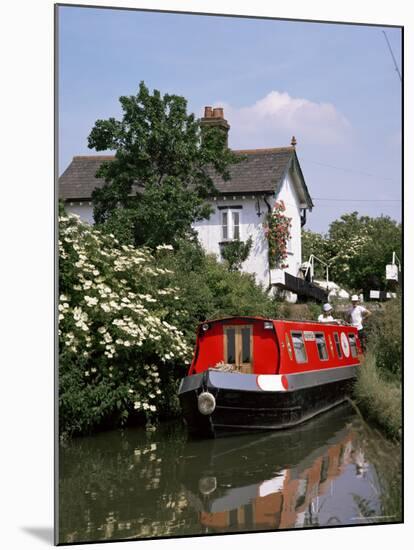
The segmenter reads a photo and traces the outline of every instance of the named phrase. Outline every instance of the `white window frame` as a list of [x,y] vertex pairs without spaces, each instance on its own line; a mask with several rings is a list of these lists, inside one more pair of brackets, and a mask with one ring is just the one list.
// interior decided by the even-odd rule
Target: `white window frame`
[[[220,216],[221,240],[223,242],[230,242],[236,240],[242,241],[242,208],[230,208],[221,209],[219,210]],[[234,225],[233,214],[238,213],[239,217],[239,221],[238,225],[239,229],[239,235],[238,239],[235,239],[234,234]],[[224,238],[224,234],[223,227],[224,229],[223,220],[223,215],[225,212],[227,215],[227,238]]]

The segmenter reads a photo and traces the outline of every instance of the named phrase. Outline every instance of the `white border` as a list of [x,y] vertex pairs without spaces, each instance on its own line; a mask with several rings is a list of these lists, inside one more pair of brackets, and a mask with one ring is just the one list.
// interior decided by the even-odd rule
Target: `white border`
[[[1,259],[2,323],[1,373],[2,467],[1,500],[2,514],[1,545],[9,550],[45,548],[51,545],[39,536],[52,526],[53,488],[53,223],[53,0],[21,0],[2,4],[1,29],[2,74],[1,95],[2,119],[0,134],[2,158],[2,214],[0,218],[2,241]],[[91,2],[86,0],[83,4],[166,9],[343,21],[404,24],[406,41],[405,57],[406,97],[405,135],[407,152],[413,147],[412,103],[407,99],[414,96],[412,75],[414,19],[410,15],[410,3],[403,0],[368,2],[352,0],[337,2],[296,0],[290,3],[278,3],[261,0],[250,2],[239,0],[118,0]],[[290,548],[317,547],[321,550],[335,545],[337,549],[375,545],[377,549],[387,549],[400,540],[403,547],[412,533],[413,505],[406,499],[406,525],[301,531],[296,532],[197,538],[111,544],[108,549],[133,547],[157,549],[184,548],[231,548],[258,543],[264,548],[286,545]],[[405,178],[406,184],[405,197],[406,211],[414,202],[413,184],[414,180],[412,155],[407,155]],[[411,358],[406,350],[406,418],[413,417]],[[412,462],[412,445],[406,437],[406,491],[408,496],[413,490],[413,477],[409,466]],[[406,284],[406,312],[412,310],[412,291]],[[414,266],[411,255],[405,258],[405,273],[411,273]],[[406,220],[406,240],[412,237],[412,229]],[[406,319],[406,345],[411,327]],[[406,419],[406,434],[410,433],[411,424]],[[93,544],[85,548],[107,548]]]

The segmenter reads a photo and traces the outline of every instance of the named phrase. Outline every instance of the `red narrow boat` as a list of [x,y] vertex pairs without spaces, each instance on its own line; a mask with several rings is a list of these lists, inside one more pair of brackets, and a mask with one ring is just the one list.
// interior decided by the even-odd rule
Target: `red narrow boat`
[[234,317],[205,322],[198,326],[194,357],[187,376],[181,381],[179,396],[184,416],[191,434],[207,437],[214,437],[255,430],[269,430],[285,428],[298,424],[346,400],[350,394],[360,360],[361,348],[357,330],[352,326],[303,321],[274,320],[256,317]]

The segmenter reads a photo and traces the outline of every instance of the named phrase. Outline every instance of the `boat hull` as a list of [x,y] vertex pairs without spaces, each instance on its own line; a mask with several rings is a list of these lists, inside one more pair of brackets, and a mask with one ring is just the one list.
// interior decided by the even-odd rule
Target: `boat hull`
[[[263,377],[245,374],[216,372],[211,370],[184,378],[181,383],[179,394],[180,402],[190,435],[211,438],[247,432],[284,429],[297,425],[347,400],[351,393],[356,374],[355,366],[329,370],[330,372],[313,371],[303,374],[292,374],[285,377],[286,388],[282,387],[278,390],[270,390],[281,377]],[[201,414],[198,404],[199,395],[206,391],[214,397],[215,407],[211,414]]]

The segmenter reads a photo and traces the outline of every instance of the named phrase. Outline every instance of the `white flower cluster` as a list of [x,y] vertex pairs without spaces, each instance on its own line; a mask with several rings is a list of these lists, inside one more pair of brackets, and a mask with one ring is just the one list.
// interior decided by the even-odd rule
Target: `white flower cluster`
[[[178,299],[179,289],[171,285],[171,276],[169,283],[165,283],[169,270],[157,268],[156,261],[148,249],[119,244],[113,236],[104,234],[71,215],[59,218],[61,292],[59,303],[59,323],[61,352],[84,357],[88,361],[93,354],[94,363],[88,366],[85,375],[89,381],[102,371],[101,366],[112,360],[133,367],[142,360],[144,365],[146,356],[158,357],[160,364],[172,361],[187,362],[192,352],[180,330],[169,321],[175,318],[175,308],[169,306],[172,299]],[[130,394],[136,409],[153,412],[157,409],[154,401],[161,392],[159,375],[156,365],[145,365],[145,377],[140,379],[139,388],[131,388]],[[170,245],[163,245],[159,249],[171,250]]]

